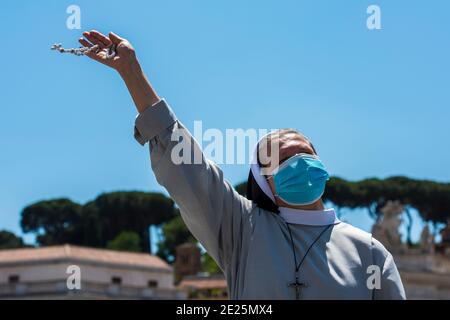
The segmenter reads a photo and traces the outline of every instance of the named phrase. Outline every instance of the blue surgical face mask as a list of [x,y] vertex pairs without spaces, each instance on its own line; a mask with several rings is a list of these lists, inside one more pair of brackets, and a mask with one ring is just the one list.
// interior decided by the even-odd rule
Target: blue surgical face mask
[[308,154],[297,154],[287,160],[279,166],[273,175],[273,179],[275,187],[276,196],[288,204],[293,206],[302,205],[308,205],[314,203],[322,197],[325,189],[326,183],[329,179],[329,175],[321,161],[316,156]]

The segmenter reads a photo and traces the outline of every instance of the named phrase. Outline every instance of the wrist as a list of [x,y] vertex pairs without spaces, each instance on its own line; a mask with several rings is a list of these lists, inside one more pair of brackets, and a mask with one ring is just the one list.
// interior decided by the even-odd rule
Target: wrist
[[116,69],[120,75],[125,83],[133,99],[137,109],[139,113],[143,112],[148,108],[160,101],[160,99],[150,84],[141,67],[137,59],[133,59],[127,63],[123,65],[119,68]]
[[140,73],[143,73],[138,60],[135,58],[130,60],[130,61],[125,63],[121,66],[116,69],[120,76],[125,80],[131,77]]

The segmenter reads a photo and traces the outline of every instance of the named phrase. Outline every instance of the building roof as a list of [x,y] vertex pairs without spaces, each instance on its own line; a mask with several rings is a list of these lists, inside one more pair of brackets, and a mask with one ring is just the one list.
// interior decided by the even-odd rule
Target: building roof
[[40,263],[52,261],[77,261],[89,263],[115,265],[120,265],[126,267],[135,267],[149,269],[155,269],[172,271],[172,267],[158,257],[149,254],[139,253],[125,252],[68,245],[62,245],[60,246],[55,246],[34,248],[14,249],[0,250],[0,265],[6,265],[34,263]]
[[214,275],[210,276],[185,276],[178,286],[179,288],[184,289],[209,290],[207,289],[227,289],[227,283],[223,275]]

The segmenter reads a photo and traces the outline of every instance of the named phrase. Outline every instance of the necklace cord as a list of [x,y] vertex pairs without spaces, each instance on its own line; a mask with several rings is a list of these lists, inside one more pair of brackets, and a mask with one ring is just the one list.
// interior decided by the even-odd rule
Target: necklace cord
[[300,262],[297,265],[297,259],[295,247],[294,243],[291,229],[289,225],[289,223],[285,224],[287,225],[289,232],[291,243],[294,257],[295,267],[296,265],[295,271],[297,274],[299,270],[306,257],[311,249],[314,245],[328,229],[332,226],[331,224],[329,225],[321,231],[321,232],[312,243],[308,248],[306,252]]

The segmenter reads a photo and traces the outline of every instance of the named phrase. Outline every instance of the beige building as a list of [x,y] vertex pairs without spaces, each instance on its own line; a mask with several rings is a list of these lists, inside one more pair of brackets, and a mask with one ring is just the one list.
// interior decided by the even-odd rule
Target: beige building
[[172,267],[158,257],[147,254],[123,252],[66,245],[50,247],[7,250],[0,250],[0,299],[175,299],[184,298],[183,293],[178,292],[173,284],[173,272]]
[[407,253],[399,254],[395,255],[394,258],[402,278],[406,293],[408,299],[422,299],[445,300],[450,299],[450,257],[445,255],[420,253],[409,249]]
[[225,277],[221,274],[214,275],[202,274],[191,276],[185,276],[177,287],[183,291],[187,294],[188,299],[222,299],[220,300],[228,299],[228,295],[227,284]]
[[207,273],[201,272],[202,267],[201,262],[201,253],[197,244],[193,243],[184,243],[176,247],[175,272],[175,276],[177,288],[186,295],[187,299],[228,299],[227,283],[223,274],[217,274],[211,275]]

